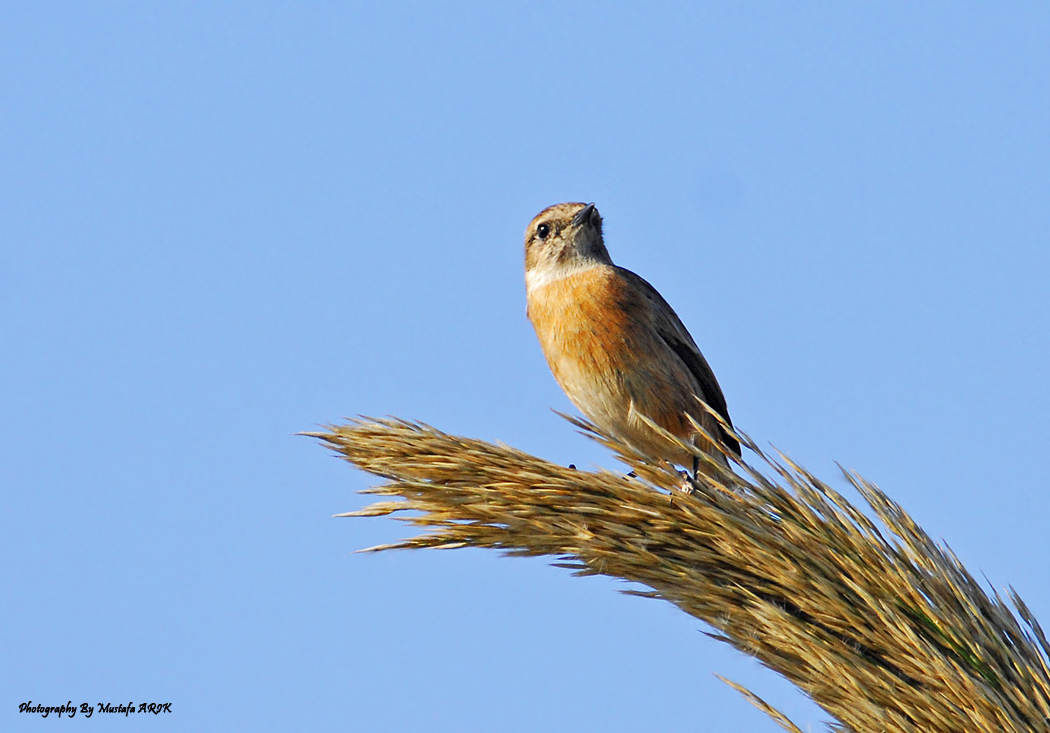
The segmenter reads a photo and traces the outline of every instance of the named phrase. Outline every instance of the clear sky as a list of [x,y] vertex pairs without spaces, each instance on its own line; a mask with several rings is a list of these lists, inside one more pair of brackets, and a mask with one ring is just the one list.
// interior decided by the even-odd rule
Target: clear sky
[[1014,585],[1044,624],[1050,623],[1050,500],[1047,493],[1050,220],[1050,6],[1015,2],[1009,10],[973,3],[690,3],[620,6],[604,3],[8,3],[0,6],[0,475],[3,485],[0,728],[37,731],[44,722],[16,712],[18,703],[172,702],[173,714],[118,723],[131,730],[535,731],[540,730],[780,730],[711,672],[745,684],[812,730],[823,714],[776,675],[700,633],[705,626],[666,604],[620,595],[614,579],[577,579],[539,559],[507,559],[482,550],[355,555],[351,551],[408,535],[396,521],[330,518],[363,505],[368,478],[297,432],[359,413],[417,418],[452,432],[501,441],[563,463],[616,467],[615,461],[550,411],[573,409],[550,375],[525,315],[521,236],[542,207],[568,199],[598,203],[613,259],[651,281],[677,310],[716,371],[736,424],[840,486],[835,460],[876,482],[996,586]]

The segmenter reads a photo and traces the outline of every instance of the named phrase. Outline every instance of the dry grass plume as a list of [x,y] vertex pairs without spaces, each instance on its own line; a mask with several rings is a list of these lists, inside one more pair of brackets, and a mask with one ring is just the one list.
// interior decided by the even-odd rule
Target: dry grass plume
[[[715,635],[789,679],[832,716],[834,730],[881,732],[1050,731],[1050,647],[1035,618],[1011,590],[1016,616],[997,593],[987,594],[947,548],[935,542],[877,487],[851,472],[845,476],[870,506],[871,518],[813,475],[782,457],[771,459],[743,435],[742,440],[763,470],[739,462],[735,476],[713,467],[688,496],[677,490],[683,479],[667,466],[655,465],[578,420],[576,424],[616,451],[637,476],[565,468],[505,446],[449,435],[422,424],[390,419],[362,420],[311,434],[360,468],[389,481],[365,493],[398,498],[339,516],[373,516],[412,511],[398,518],[426,531],[415,538],[369,549],[487,547],[518,555],[548,555],[580,575],[603,574],[647,586],[637,594],[663,599],[712,626]],[[788,730],[798,730],[792,723],[746,690],[741,690]]]

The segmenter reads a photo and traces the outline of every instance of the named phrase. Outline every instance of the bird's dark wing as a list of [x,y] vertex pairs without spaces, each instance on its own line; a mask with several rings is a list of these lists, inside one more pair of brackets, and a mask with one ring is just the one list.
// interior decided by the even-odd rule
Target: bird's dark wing
[[[711,368],[686,328],[672,308],[653,286],[631,271],[617,267],[618,272],[651,301],[655,329],[663,340],[679,357],[696,379],[702,392],[699,396],[732,427],[732,422],[728,412],[726,400]],[[741,453],[738,440],[730,435],[720,426],[721,438],[726,447],[737,455]]]

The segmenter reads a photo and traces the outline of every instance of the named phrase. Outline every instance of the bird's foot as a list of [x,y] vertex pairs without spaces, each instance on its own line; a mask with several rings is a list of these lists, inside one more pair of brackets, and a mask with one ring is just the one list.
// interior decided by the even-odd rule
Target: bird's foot
[[684,493],[693,493],[693,483],[694,477],[689,472],[682,470],[678,472],[683,482],[678,486],[678,490]]

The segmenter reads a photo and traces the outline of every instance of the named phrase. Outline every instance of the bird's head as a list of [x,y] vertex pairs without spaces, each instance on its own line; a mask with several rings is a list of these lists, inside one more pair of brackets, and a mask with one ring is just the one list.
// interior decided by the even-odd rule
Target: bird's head
[[603,242],[601,217],[593,204],[577,203],[556,204],[543,210],[531,222],[525,231],[525,268],[527,290],[598,264],[611,264],[611,259]]

